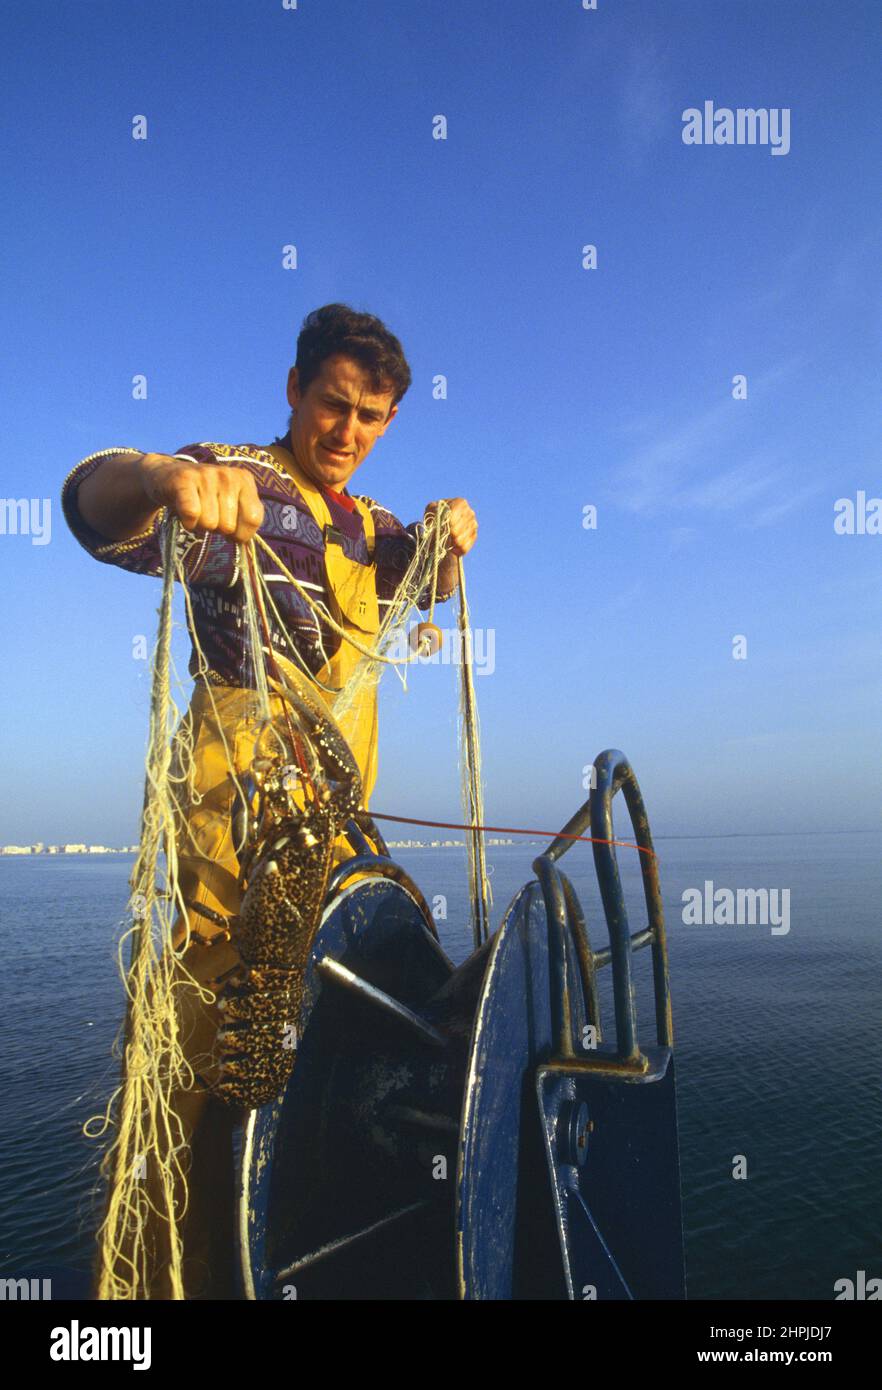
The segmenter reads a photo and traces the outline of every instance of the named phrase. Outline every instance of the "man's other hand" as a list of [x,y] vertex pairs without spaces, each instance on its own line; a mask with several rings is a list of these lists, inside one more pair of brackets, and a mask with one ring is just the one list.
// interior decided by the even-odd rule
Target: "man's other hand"
[[[468,553],[477,539],[478,525],[475,514],[466,499],[458,497],[445,499],[449,508],[449,520],[450,530],[447,545],[447,554],[461,557]],[[437,503],[429,503],[425,512],[426,518],[435,514]]]

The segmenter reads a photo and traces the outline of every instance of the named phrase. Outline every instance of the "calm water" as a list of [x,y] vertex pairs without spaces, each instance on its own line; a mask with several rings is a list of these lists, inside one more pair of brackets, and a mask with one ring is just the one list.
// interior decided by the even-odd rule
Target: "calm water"
[[[691,1298],[832,1298],[834,1281],[864,1269],[869,1277],[882,1275],[882,1090],[878,1079],[882,1054],[882,834],[847,836],[661,840],[658,845],[669,929],[689,1290]],[[0,859],[0,935],[5,966],[0,1028],[0,1274],[17,1277],[88,1265],[96,1207],[97,1145],[81,1136],[83,1121],[101,1109],[118,1073],[111,1051],[123,1005],[114,952],[132,859],[110,857]],[[708,880],[718,887],[790,888],[790,932],[774,936],[767,926],[683,926],[681,893]],[[448,920],[438,924],[448,955],[459,961],[468,951],[464,850],[396,851],[427,897],[446,895]],[[529,865],[539,846],[524,844],[489,849],[496,925],[515,892],[533,875]],[[589,847],[576,845],[563,862],[587,909],[594,947],[604,939]],[[643,923],[636,854],[623,849],[620,858],[634,927]],[[636,962],[644,1040],[652,1041],[648,1006],[649,954],[643,951]],[[748,1178],[738,1182],[731,1176],[734,1155],[745,1155]]]

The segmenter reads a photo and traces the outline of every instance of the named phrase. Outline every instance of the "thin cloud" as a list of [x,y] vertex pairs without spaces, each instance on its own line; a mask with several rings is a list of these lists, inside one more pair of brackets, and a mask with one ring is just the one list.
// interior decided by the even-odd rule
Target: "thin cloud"
[[645,152],[671,135],[671,114],[674,107],[670,74],[669,46],[662,46],[652,36],[645,36],[631,45],[624,61],[620,105],[620,118],[624,144],[633,152]]
[[[770,465],[770,455],[756,455],[734,468],[730,463],[715,467],[713,462],[742,449],[733,441],[743,422],[738,413],[739,406],[724,395],[714,405],[633,453],[615,473],[616,502],[633,512],[659,513],[672,507],[691,506],[717,511],[758,499],[767,488],[780,487],[786,476],[783,470]],[[751,398],[759,398],[801,365],[802,359],[795,356],[750,381]]]
[[769,455],[763,454],[734,467],[724,470],[685,489],[681,496],[681,503],[694,508],[719,512],[733,511],[745,505],[756,501],[771,491],[778,492],[786,480],[786,470],[771,466]]
[[673,529],[668,536],[669,548],[669,554],[675,554],[689,546],[694,538],[700,534],[698,528],[694,527],[681,526]]
[[798,291],[804,292],[807,277],[812,273],[819,252],[814,234],[804,234],[796,246],[779,256],[774,280],[764,289],[746,295],[743,306],[755,312],[766,312],[779,306]]
[[[797,489],[792,487],[783,490],[778,500],[755,515],[751,521],[753,527],[764,527],[779,521],[782,517],[795,510],[822,493],[829,493],[830,489],[826,483],[820,482]],[[831,525],[832,523],[832,506],[831,508]]]

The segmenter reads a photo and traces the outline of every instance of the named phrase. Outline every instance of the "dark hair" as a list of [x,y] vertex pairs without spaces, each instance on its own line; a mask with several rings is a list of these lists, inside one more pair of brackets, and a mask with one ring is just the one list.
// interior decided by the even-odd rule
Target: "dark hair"
[[368,373],[374,392],[381,393],[391,390],[393,394],[392,406],[399,402],[411,384],[411,373],[400,342],[375,315],[356,311],[346,304],[332,303],[312,311],[306,316],[297,340],[296,364],[300,389],[304,391],[318,374],[322,361],[334,354],[342,353],[358,361]]

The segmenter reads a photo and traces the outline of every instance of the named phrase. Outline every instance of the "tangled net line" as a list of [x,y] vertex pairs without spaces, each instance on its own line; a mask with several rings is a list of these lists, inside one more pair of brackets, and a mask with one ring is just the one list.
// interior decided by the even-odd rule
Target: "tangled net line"
[[[182,1048],[178,993],[192,989],[204,1005],[214,1003],[215,995],[196,981],[180,959],[190,940],[190,916],[179,885],[178,843],[187,812],[202,800],[194,786],[194,742],[192,725],[172,698],[172,645],[174,580],[181,584],[195,659],[194,675],[208,693],[236,790],[242,791],[211,683],[208,663],[198,638],[183,565],[178,521],[166,516],[162,536],[162,587],[157,638],[153,657],[149,731],[139,849],[130,882],[129,924],[118,943],[118,962],[128,1001],[121,1045],[121,1080],[102,1114],[87,1121],[83,1132],[92,1139],[115,1132],[100,1164],[109,1194],[99,1233],[98,1298],[130,1301],[150,1295],[150,1225],[158,1220],[168,1229],[168,1287],[172,1299],[184,1299],[182,1224],[187,1209],[186,1144],[173,1095],[191,1089],[196,1078]],[[239,548],[239,570],[244,594],[246,662],[250,668],[256,731],[255,748],[266,733],[273,734],[273,711],[257,607],[274,615],[273,647],[279,639],[289,658],[316,684],[278,613],[271,590],[256,560],[257,546],[266,553],[319,619],[358,649],[361,658],[346,684],[336,692],[321,684],[335,719],[353,707],[388,665],[397,671],[406,689],[406,666],[426,654],[419,647],[403,657],[390,655],[391,645],[420,594],[430,589],[429,622],[434,614],[439,566],[449,534],[449,507],[441,500],[419,530],[413,557],[383,617],[373,647],[364,646],[345,632],[325,606],[305,590],[261,537]],[[475,698],[464,690],[470,679],[470,648],[463,645],[460,711],[467,737],[463,738],[463,803],[472,824],[483,823]],[[475,912],[482,880],[484,911],[489,901],[481,835],[477,832],[469,839],[469,874]],[[464,644],[470,641],[462,565],[459,561],[459,632]],[[183,942],[173,947],[174,927],[181,921],[186,929]],[[127,967],[122,959],[127,942],[131,950]],[[149,1161],[153,1182],[146,1181]]]

